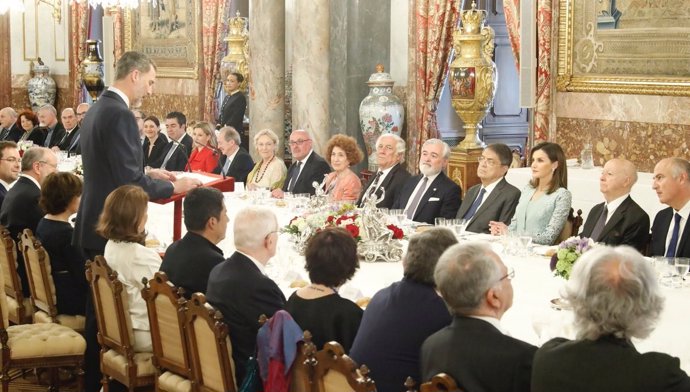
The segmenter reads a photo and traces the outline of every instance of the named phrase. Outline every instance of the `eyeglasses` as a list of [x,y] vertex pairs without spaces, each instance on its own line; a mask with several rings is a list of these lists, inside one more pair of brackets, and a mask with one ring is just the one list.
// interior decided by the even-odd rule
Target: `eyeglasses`
[[54,168],[55,169],[57,169],[58,165],[57,164],[53,164],[45,161],[38,161],[39,164],[44,164]]
[[515,270],[511,267],[510,269],[509,267],[507,274],[503,276],[499,279],[499,282],[504,280],[505,279],[512,280],[515,276]]
[[478,159],[479,164],[485,163],[486,165],[491,167],[496,165],[500,163],[499,162],[493,159],[484,157],[485,156],[479,156]]
[[9,158],[0,158],[0,160],[5,161],[6,161],[12,164],[17,163],[21,163],[21,159],[13,157]]
[[306,142],[312,140],[310,139],[300,139],[295,141],[290,141],[287,143],[291,146],[299,146]]

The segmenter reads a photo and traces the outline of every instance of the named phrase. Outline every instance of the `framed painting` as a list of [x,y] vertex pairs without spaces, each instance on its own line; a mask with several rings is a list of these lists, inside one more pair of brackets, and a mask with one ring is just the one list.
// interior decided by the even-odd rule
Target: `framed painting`
[[557,89],[562,91],[690,96],[690,0],[668,1],[664,0],[560,0],[559,5],[559,35]]
[[141,2],[139,8],[134,10],[127,10],[124,15],[124,50],[136,50],[144,53],[154,60],[157,66],[157,76],[163,77],[198,79],[198,71],[200,40],[200,14],[199,0],[158,0],[154,2]]

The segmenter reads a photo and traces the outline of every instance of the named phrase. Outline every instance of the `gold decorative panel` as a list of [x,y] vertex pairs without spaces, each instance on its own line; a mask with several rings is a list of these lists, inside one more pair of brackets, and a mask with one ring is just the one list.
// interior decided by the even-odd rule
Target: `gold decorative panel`
[[187,118],[187,124],[202,120],[199,108],[200,104],[198,95],[190,96],[167,94],[162,94],[156,93],[151,96],[144,98],[141,110],[148,115],[153,115],[163,120],[168,113],[174,111],[182,112]]
[[652,123],[564,118],[557,118],[557,135],[556,142],[562,146],[568,158],[579,157],[585,140],[591,140],[593,147],[594,163],[600,167],[608,160],[615,157],[623,157],[635,163],[639,171],[651,172],[658,161],[663,158],[675,156],[690,159],[690,125]]

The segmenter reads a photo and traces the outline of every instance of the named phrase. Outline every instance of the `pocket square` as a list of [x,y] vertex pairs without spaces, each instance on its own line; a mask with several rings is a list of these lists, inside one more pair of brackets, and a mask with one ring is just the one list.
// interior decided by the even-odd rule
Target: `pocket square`
[[432,197],[427,200],[430,202],[439,201],[441,200],[437,197]]

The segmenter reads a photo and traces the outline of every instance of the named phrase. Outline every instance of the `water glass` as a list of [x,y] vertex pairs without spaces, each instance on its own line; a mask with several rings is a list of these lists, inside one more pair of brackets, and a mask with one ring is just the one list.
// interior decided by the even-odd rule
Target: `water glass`
[[445,227],[447,224],[447,218],[441,217],[436,217],[435,220],[435,226],[440,227]]
[[673,286],[679,288],[684,286],[685,277],[690,269],[690,258],[677,257],[673,259],[674,273],[674,277],[678,277]]
[[524,256],[528,256],[531,254],[530,249],[531,243],[532,245],[532,240],[533,240],[531,236],[522,234],[524,235],[518,235],[518,241],[520,249],[519,248],[520,255]]

